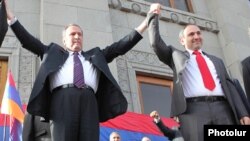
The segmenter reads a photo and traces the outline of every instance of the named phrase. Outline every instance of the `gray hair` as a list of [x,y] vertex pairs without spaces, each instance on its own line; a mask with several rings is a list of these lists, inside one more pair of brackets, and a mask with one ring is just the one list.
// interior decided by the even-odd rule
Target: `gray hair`
[[182,38],[184,35],[184,31],[188,26],[193,25],[199,27],[198,25],[194,24],[187,24],[179,33],[179,38]]
[[185,27],[184,29],[180,30],[179,34],[179,38],[182,38],[184,35],[184,31]]
[[83,33],[83,31],[79,25],[77,24],[72,23],[67,25],[66,25],[63,30],[62,32],[62,36],[65,37],[66,31],[69,27],[74,26],[79,27],[80,28],[82,33]]

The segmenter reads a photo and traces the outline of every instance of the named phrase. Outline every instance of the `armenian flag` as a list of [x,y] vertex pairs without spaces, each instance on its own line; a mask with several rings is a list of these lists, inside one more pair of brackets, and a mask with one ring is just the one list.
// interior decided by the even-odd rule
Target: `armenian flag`
[[8,115],[10,120],[9,121],[9,141],[21,141],[22,130],[22,126],[24,119],[24,113],[22,107],[21,100],[18,92],[16,88],[15,84],[11,71],[9,71],[8,74],[7,80],[3,97],[2,102],[1,109],[1,113],[4,114]]
[[[153,119],[148,115],[135,113],[133,112],[126,112],[126,113],[115,118],[107,121],[100,124],[100,141],[105,141],[109,140],[109,136],[112,131],[114,131],[118,132],[121,136],[121,140],[124,141],[141,141],[141,139],[145,136],[149,137],[152,141],[169,141],[169,139],[163,135],[156,125],[153,123]],[[169,127],[170,128],[175,127],[179,127],[180,125],[175,120],[171,118],[167,118],[162,116],[161,119],[165,125]]]

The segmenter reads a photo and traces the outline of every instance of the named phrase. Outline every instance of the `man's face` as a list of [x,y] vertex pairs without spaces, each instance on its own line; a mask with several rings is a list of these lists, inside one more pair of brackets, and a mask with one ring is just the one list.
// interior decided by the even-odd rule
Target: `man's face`
[[83,38],[82,29],[81,31],[80,27],[76,26],[70,26],[66,29],[63,39],[63,43],[66,48],[71,51],[76,52],[81,51],[82,49]]
[[186,48],[190,49],[191,50],[197,50],[201,48],[203,41],[203,39],[201,33],[200,28],[195,25],[189,25],[184,29],[183,34],[183,35],[184,36],[180,37],[180,41],[182,45]]
[[110,141],[120,141],[120,135],[116,133],[113,133],[110,138]]

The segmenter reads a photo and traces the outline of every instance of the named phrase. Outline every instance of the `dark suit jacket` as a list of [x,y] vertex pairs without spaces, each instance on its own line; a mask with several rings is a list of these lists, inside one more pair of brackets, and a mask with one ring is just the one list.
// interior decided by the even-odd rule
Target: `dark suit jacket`
[[3,41],[6,33],[8,29],[7,18],[5,6],[5,3],[0,0],[0,48],[1,46]]
[[30,115],[28,112],[25,116],[24,120],[22,136],[23,141],[51,141],[50,123],[46,122],[42,122],[42,121],[41,117]]
[[[189,58],[190,57],[188,52],[179,50],[170,45],[166,45],[160,36],[159,31],[158,15],[156,14],[149,14],[147,18],[148,18],[148,25],[149,37],[150,43],[159,59],[161,61],[167,65],[172,69],[174,74],[173,79],[174,86],[173,87],[173,93],[171,109],[171,116],[177,116],[181,114],[186,111],[186,102],[182,86],[182,72],[185,68],[185,65]],[[205,54],[209,57],[215,66],[216,70],[221,81],[222,88],[226,97],[226,98],[230,105],[235,115],[236,119],[238,119],[244,116],[248,115],[246,110],[243,104],[242,103],[238,93],[231,80],[228,74],[224,64],[222,60],[214,56],[204,53]],[[232,85],[232,87],[230,86],[228,85]],[[237,122],[239,123],[239,119]]]
[[[99,86],[97,90],[96,97],[98,103],[99,111],[99,119],[101,123],[109,119],[113,118],[126,112],[127,108],[127,101],[122,92],[118,84],[112,75],[108,65],[113,59],[120,55],[123,55],[133,47],[143,37],[135,30],[123,38],[119,41],[112,44],[103,49],[96,47],[88,51],[82,53],[82,55],[94,65],[101,73],[100,75]],[[29,113],[33,115],[37,115],[43,117],[47,120],[50,118],[49,112],[50,106],[51,95],[48,76],[60,69],[70,54],[63,48],[57,44],[53,43],[47,46],[42,43],[27,32],[21,24],[18,21],[11,26],[13,31],[21,43],[23,47],[35,54],[39,56],[42,60],[40,68],[35,81],[28,104],[27,109]]]
[[245,58],[242,62],[242,68],[243,76],[244,86],[246,93],[249,104],[250,102],[250,57]]

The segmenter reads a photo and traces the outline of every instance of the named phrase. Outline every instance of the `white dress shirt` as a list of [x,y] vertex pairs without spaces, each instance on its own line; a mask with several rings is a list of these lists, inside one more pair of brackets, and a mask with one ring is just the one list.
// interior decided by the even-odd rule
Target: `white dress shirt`
[[[73,67],[74,69],[73,52],[71,51],[69,51],[69,56],[61,68],[56,72],[51,75],[50,76],[50,89],[52,90],[57,87],[66,84],[73,84],[73,71],[74,73]],[[78,57],[79,57],[83,66],[84,74],[84,78],[85,84],[86,84],[92,88],[93,88],[94,92],[96,93],[98,87],[100,72],[87,60],[85,60],[84,56],[81,55],[81,52],[80,51]]]
[[190,97],[209,96],[224,96],[224,95],[215,67],[213,63],[207,56],[203,54],[201,50],[199,50],[199,51],[204,58],[207,64],[210,71],[215,82],[216,87],[211,91],[204,86],[202,78],[198,65],[196,61],[196,55],[192,53],[194,52],[191,50],[186,49],[190,53],[190,58],[187,63],[184,71],[183,72],[182,80],[183,84],[183,88],[185,97]]

